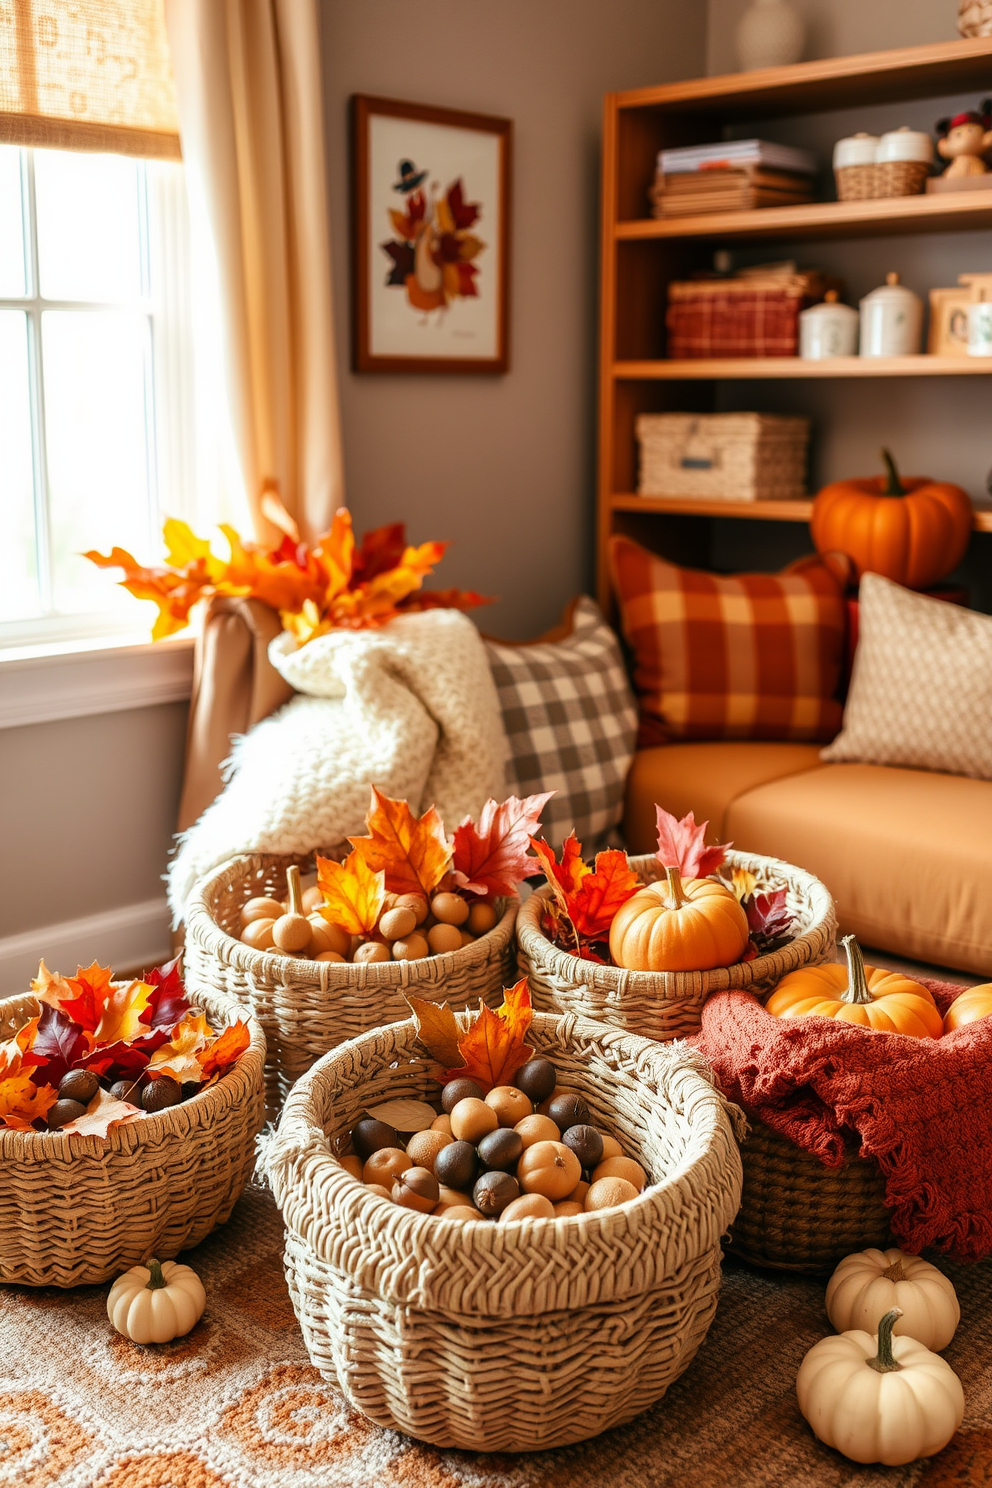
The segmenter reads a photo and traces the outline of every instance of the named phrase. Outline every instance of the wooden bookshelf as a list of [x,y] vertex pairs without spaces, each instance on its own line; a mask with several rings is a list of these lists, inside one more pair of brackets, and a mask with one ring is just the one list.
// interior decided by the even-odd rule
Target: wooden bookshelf
[[[693,80],[608,95],[605,99],[602,192],[598,495],[598,590],[602,604],[610,604],[606,543],[612,532],[625,531],[679,561],[704,561],[707,544],[698,538],[709,522],[728,517],[795,524],[809,521],[810,501],[733,503],[638,497],[635,425],[640,412],[714,410],[721,382],[854,379],[869,386],[880,379],[972,378],[992,375],[992,360],[950,357],[846,358],[821,363],[792,358],[669,360],[665,358],[664,324],[668,282],[711,264],[714,245],[876,238],[992,229],[992,192],[978,190],[861,202],[828,202],[658,220],[649,217],[647,195],[659,149],[722,140],[727,126],[895,102],[991,92],[992,37],[800,64],[796,66]],[[978,511],[975,531],[992,533],[992,511]]]

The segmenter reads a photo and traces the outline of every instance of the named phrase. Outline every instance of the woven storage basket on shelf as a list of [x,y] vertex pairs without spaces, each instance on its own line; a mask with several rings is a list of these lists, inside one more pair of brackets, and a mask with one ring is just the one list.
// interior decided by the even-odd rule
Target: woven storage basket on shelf
[[[786,887],[788,905],[797,934],[783,949],[735,965],[703,972],[657,973],[630,971],[582,960],[559,949],[545,936],[540,923],[542,902],[551,891],[544,886],[521,906],[517,926],[519,972],[529,977],[534,1006],[550,1012],[572,1012],[618,1026],[659,1041],[685,1037],[699,1030],[702,1004],[710,993],[732,987],[766,990],[792,969],[829,960],[835,942],[836,920],[833,901],[826,887],[810,873],[774,858],[729,851],[727,862],[754,872],[760,889]],[[663,878],[663,869],[654,856],[631,857],[631,865],[645,883]]]
[[410,1017],[404,992],[444,1001],[455,1009],[498,994],[512,977],[517,899],[502,902],[501,918],[493,931],[460,950],[413,961],[357,964],[304,961],[250,948],[236,938],[240,909],[252,897],[266,895],[284,896],[286,868],[291,864],[313,865],[301,856],[244,855],[227,862],[199,882],[186,905],[185,963],[187,983],[192,990],[212,990],[249,1007],[264,1030],[268,1044],[266,1094],[269,1113],[274,1117],[294,1081],[331,1048],[372,1028]]
[[913,196],[924,192],[932,169],[928,162],[901,160],[843,166],[834,171],[838,195],[841,201]]
[[639,495],[747,502],[798,499],[806,495],[806,468],[810,421],[802,417],[744,413],[726,414],[639,414],[635,426],[639,449]]
[[[199,1243],[229,1216],[254,1168],[256,1136],[264,1120],[263,1071],[266,1041],[257,1022],[248,1019],[252,1042],[237,1062],[208,1090],[177,1106],[110,1130],[106,1139],[59,1132],[43,1133],[0,1130],[0,1282],[65,1287],[103,1282],[153,1255],[164,1261]],[[38,998],[26,996],[0,1001],[0,1042],[10,1037],[41,1009]],[[223,999],[191,997],[218,1031],[243,1013]]]
[[958,30],[963,37],[970,38],[992,35],[992,0],[959,0],[958,23]]
[[373,1031],[322,1059],[289,1096],[276,1134],[265,1142],[262,1161],[287,1226],[285,1261],[291,1294],[313,1364],[373,1421],[443,1447],[496,1451],[533,1451],[582,1440],[628,1420],[657,1401],[695,1355],[713,1318],[720,1278],[720,1238],[739,1204],[741,1169],[732,1123],[738,1117],[687,1054],[585,1020],[536,1015],[527,1040],[555,1064],[561,1086],[582,1091],[597,1126],[615,1132],[628,1155],[636,1155],[657,1183],[626,1206],[571,1218],[452,1222],[414,1213],[368,1193],[331,1155],[331,1141],[348,1130],[368,1106],[395,1096],[438,1097],[431,1061],[417,1052],[413,1021]]
[[800,1272],[830,1271],[847,1254],[869,1247],[886,1247],[892,1243],[883,1175],[874,1159],[860,1159],[853,1141],[842,1168],[830,1168],[760,1121],[754,1121],[742,1147],[744,1182],[741,1208],[732,1225],[728,1248],[743,1259],[757,1265]]

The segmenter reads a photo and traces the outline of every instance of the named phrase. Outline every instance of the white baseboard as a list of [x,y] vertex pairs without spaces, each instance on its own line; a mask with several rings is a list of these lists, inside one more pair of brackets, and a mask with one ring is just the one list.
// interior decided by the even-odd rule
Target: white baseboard
[[138,967],[149,969],[168,958],[171,944],[170,917],[166,900],[162,897],[103,913],[41,927],[0,939],[0,997],[26,992],[42,957],[50,970],[74,975],[78,965],[87,966],[95,960],[101,965],[124,971]]

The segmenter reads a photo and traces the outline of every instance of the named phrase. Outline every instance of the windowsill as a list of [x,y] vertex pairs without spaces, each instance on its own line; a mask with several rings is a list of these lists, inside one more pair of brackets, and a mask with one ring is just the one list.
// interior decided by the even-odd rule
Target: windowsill
[[188,699],[192,689],[194,639],[189,633],[152,643],[144,632],[5,649],[0,652],[0,729],[26,726],[155,706]]

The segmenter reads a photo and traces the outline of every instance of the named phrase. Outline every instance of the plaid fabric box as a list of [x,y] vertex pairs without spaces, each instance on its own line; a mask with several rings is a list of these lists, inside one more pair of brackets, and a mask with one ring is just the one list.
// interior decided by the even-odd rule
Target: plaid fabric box
[[618,840],[618,826],[622,816],[626,777],[633,757],[637,727],[637,709],[616,636],[591,598],[583,597],[574,602],[560,638],[518,645],[486,639],[486,648],[499,695],[510,754],[506,766],[507,790],[521,797],[549,789],[556,792],[544,809],[541,823],[545,836],[557,849],[571,830],[575,830],[587,856]]
[[676,281],[669,284],[666,323],[668,334],[668,357],[678,359],[794,356],[799,350],[799,312],[822,299],[828,283],[821,274],[811,272],[799,274],[747,275],[737,279]]
[[731,739],[815,741],[832,739],[841,725],[842,707],[837,697],[844,657],[845,602],[841,580],[818,558],[802,559],[781,573],[722,576],[672,565],[625,537],[611,539],[611,562],[625,635],[635,655],[634,678],[641,706],[640,746],[676,739]]

